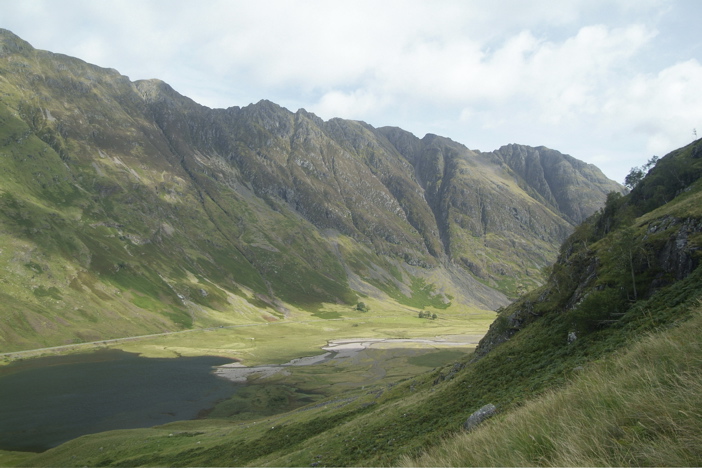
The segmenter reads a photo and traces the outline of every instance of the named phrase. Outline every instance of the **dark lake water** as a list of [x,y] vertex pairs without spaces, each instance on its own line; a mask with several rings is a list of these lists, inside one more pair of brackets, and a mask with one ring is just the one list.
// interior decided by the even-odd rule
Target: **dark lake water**
[[225,358],[206,357],[163,359],[142,358],[137,355],[115,350],[104,350],[95,353],[41,358],[18,362],[0,368],[0,450],[42,451],[82,435],[109,430],[148,427],[179,420],[194,419],[201,412],[214,406],[217,401],[230,397],[239,385],[214,375],[212,367],[230,362]]

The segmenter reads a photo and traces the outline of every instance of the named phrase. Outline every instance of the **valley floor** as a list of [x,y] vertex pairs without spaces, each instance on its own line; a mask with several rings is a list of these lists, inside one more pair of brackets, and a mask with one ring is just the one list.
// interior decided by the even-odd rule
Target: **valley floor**
[[[236,364],[219,367],[218,374],[246,384],[232,397],[201,415],[205,419],[168,424],[167,434],[189,433],[191,427],[196,432],[219,434],[219,427],[244,428],[240,435],[248,437],[257,422],[274,425],[285,420],[306,421],[337,410],[369,403],[399,382],[427,371],[462,359],[473,350],[495,316],[494,312],[462,308],[438,311],[436,320],[418,318],[418,311],[404,308],[381,309],[379,305],[374,305],[378,313],[365,313],[335,306],[340,317],[327,319],[316,318],[216,327],[137,337],[10,353],[0,356],[0,362],[10,366],[15,361],[36,357],[89,352],[102,349],[118,349],[147,357],[220,356],[237,360]],[[83,447],[87,440],[118,437],[129,446],[139,446],[145,434],[161,434],[162,428],[109,432],[85,436],[38,455],[0,451],[0,466],[13,466],[25,459],[34,466],[44,465],[43,459],[68,450],[76,443]],[[142,452],[120,451],[122,457]],[[171,439],[174,448],[184,441]],[[96,461],[83,460],[83,464],[94,465]],[[64,466],[68,461],[50,461]]]
[[266,378],[281,372],[285,373],[287,367],[308,366],[330,361],[352,358],[358,358],[358,354],[365,349],[401,349],[412,347],[433,349],[475,347],[483,336],[478,334],[471,335],[454,335],[446,337],[403,339],[362,338],[331,340],[322,348],[326,353],[320,355],[294,359],[284,364],[268,366],[258,366],[248,367],[238,363],[226,364],[218,367],[216,374],[235,382],[246,382],[251,375],[260,378]]

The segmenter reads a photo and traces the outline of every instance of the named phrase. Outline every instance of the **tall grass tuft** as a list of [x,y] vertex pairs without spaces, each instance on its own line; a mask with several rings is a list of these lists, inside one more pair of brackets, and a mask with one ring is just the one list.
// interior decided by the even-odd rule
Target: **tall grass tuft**
[[416,459],[404,458],[403,463],[409,466],[702,466],[702,341],[702,307],[698,307],[691,319],[674,328],[650,335],[604,361],[592,364],[564,388],[546,394],[509,413],[494,418],[472,432],[453,437]]

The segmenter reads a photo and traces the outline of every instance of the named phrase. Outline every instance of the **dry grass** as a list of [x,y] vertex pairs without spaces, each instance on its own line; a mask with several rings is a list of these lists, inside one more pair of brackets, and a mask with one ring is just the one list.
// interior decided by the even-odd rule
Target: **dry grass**
[[702,345],[699,338],[702,327],[702,307],[692,319],[676,328],[650,336],[609,360],[591,365],[563,390],[552,392],[535,400],[512,412],[498,416],[473,432],[454,437],[417,459],[405,458],[404,464],[412,466],[702,466]]

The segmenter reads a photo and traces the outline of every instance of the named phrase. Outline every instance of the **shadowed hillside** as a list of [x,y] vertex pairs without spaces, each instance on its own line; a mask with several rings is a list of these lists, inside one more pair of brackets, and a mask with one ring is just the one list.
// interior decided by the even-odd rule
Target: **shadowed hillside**
[[362,122],[334,119],[325,122],[302,109],[294,113],[265,100],[242,108],[210,109],[197,104],[159,80],[131,81],[114,70],[101,68],[70,57],[36,49],[7,30],[0,31],[0,239],[5,320],[0,325],[1,352],[226,324],[278,321],[325,309],[326,304],[354,304],[364,297],[416,307],[493,309],[508,304],[509,298],[543,283],[542,269],[556,258],[557,248],[579,221],[603,205],[607,192],[623,190],[595,168],[552,150],[512,145],[492,153],[480,153],[445,138],[429,135],[421,139],[394,127],[376,129]]

